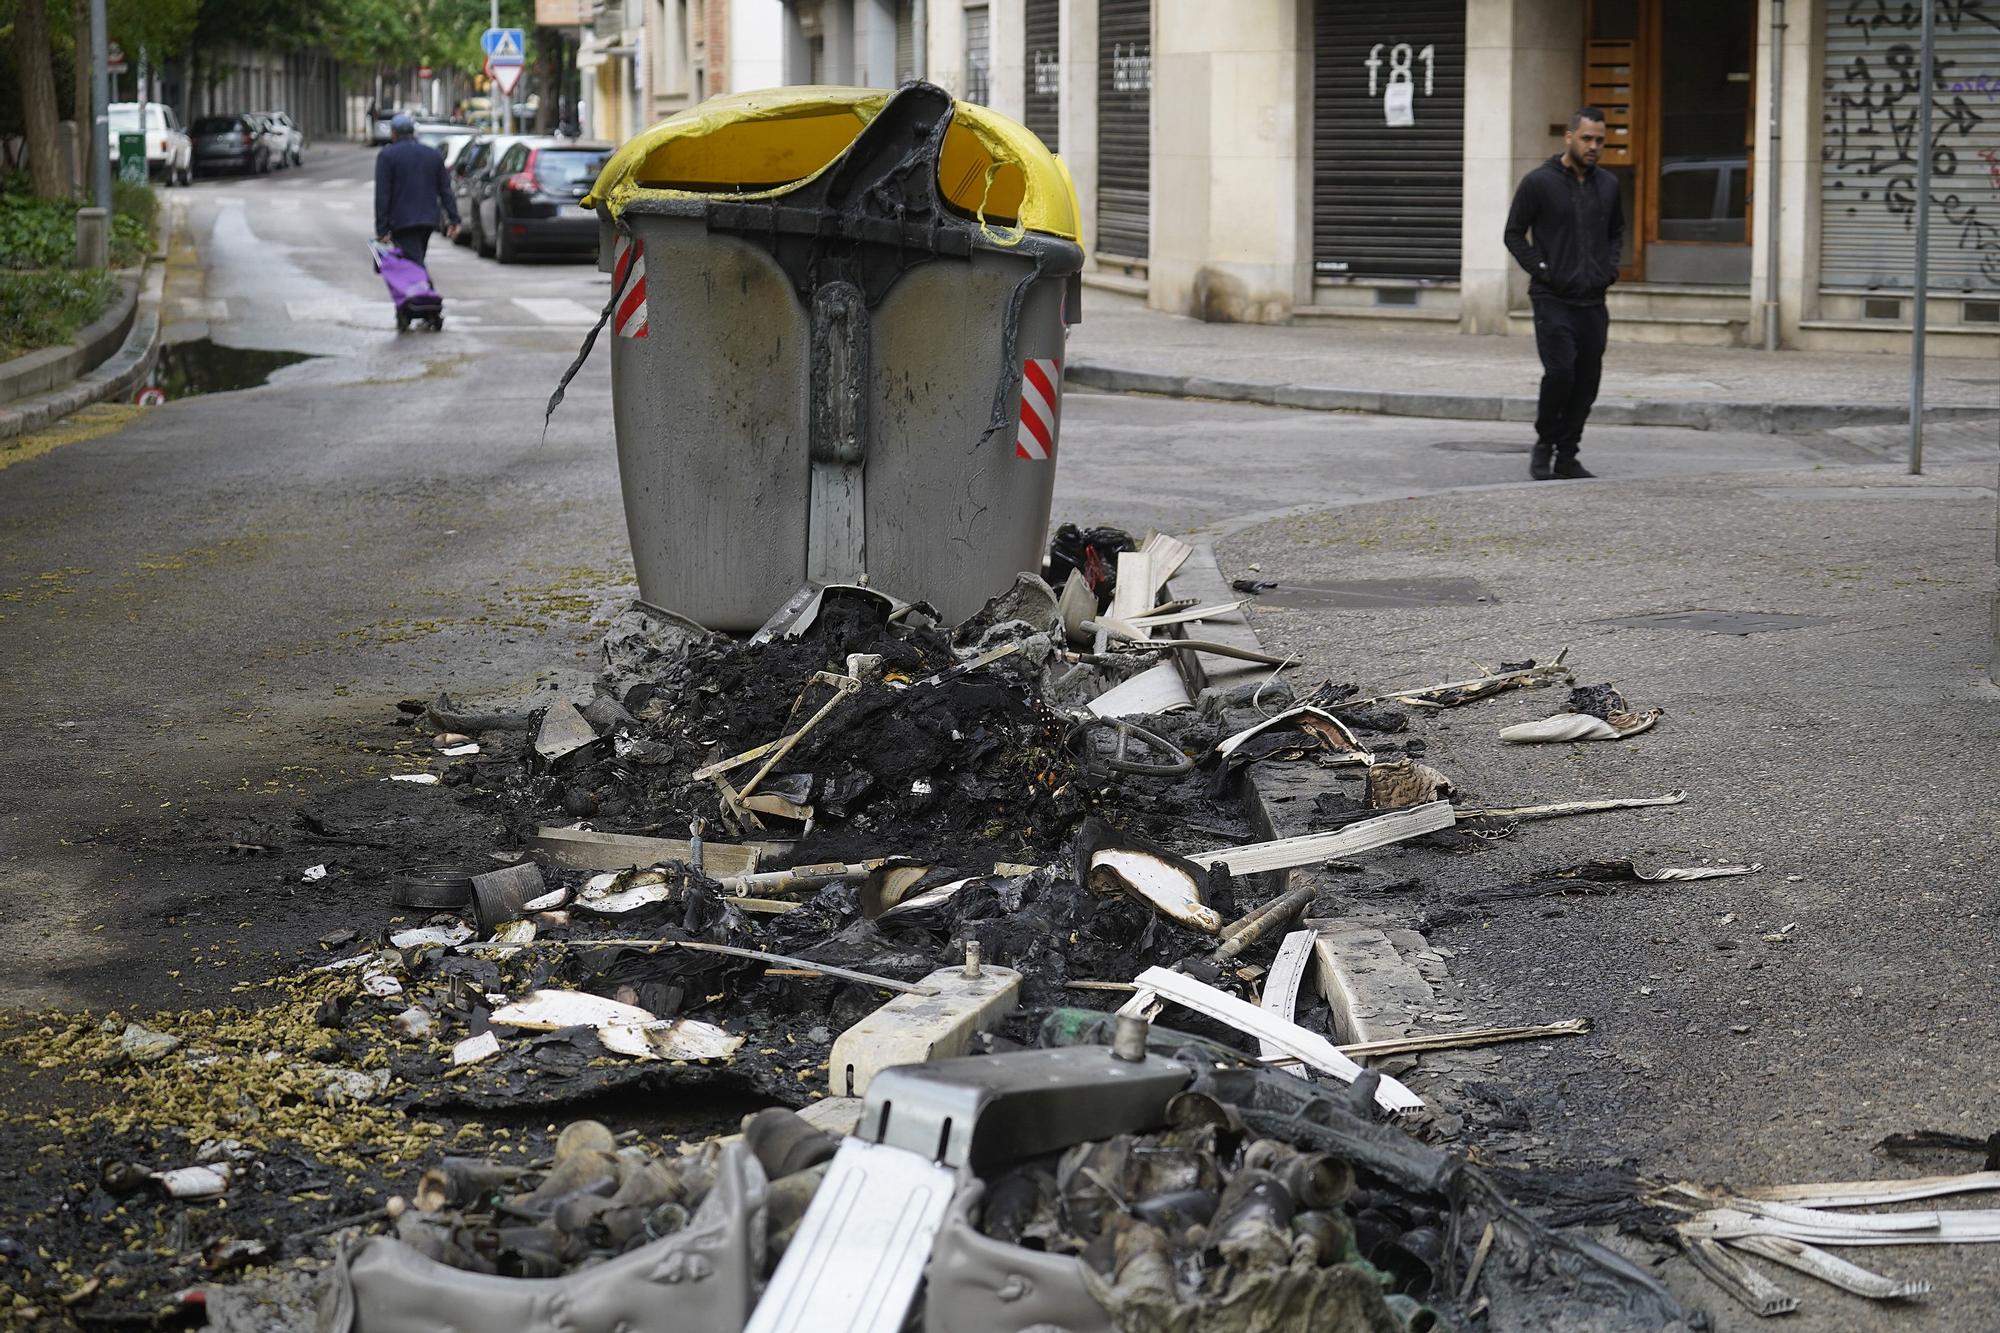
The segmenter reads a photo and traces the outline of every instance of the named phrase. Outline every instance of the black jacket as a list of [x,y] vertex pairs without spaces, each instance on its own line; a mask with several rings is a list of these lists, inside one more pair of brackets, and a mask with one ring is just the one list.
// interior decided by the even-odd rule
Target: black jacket
[[1593,167],[1580,178],[1564,164],[1560,153],[1529,172],[1520,183],[1508,215],[1504,235],[1506,247],[1531,277],[1530,296],[1558,299],[1576,305],[1599,305],[1616,278],[1625,225],[1618,183],[1610,171]]
[[400,229],[435,226],[440,210],[454,225],[460,221],[443,155],[412,137],[398,140],[378,150],[375,177],[375,234],[381,236]]

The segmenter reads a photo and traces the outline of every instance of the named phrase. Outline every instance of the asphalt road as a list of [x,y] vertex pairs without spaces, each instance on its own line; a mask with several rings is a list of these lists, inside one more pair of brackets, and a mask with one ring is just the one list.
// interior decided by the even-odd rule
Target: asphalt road
[[[168,336],[313,354],[257,387],[59,427],[55,447],[0,471],[0,911],[13,927],[0,958],[0,1005],[19,1008],[209,1003],[324,930],[362,921],[288,859],[231,854],[326,783],[389,771],[399,735],[385,725],[400,698],[510,696],[585,679],[602,614],[632,592],[602,347],[543,438],[542,407],[608,292],[591,264],[498,265],[439,241],[430,267],[449,305],[445,332],[400,334],[367,257],[370,155],[320,147],[302,170],[178,191]],[[1726,473],[1773,473],[1805,491],[1849,475],[1876,481],[1891,441],[1611,429],[1592,433],[1590,458],[1620,501],[1593,505],[1592,490],[1538,486],[1523,509],[1526,434],[1514,424],[1412,421],[1076,393],[1065,402],[1054,517],[1219,540],[1225,563],[1318,578],[1475,573],[1503,591],[1497,607],[1377,616],[1270,614],[1259,627],[1321,675],[1418,681],[1460,658],[1553,646],[1580,620],[1685,601],[1803,603],[1816,588],[1847,622],[1818,641],[1763,639],[1724,655],[1688,640],[1600,637],[1592,664],[1675,711],[1663,746],[1605,752],[1591,777],[1553,750],[1526,761],[1440,739],[1483,794],[1580,795],[1738,778],[1726,803],[1687,827],[1636,819],[1615,847],[1576,828],[1531,838],[1532,852],[1766,859],[1786,872],[1765,906],[1723,922],[1736,896],[1703,887],[1686,917],[1661,904],[1551,916],[1529,908],[1452,938],[1496,1021],[1553,1018],[1612,994],[1617,1056],[1552,1055],[1561,1085],[1534,1104],[1537,1128],[1575,1122],[1605,1154],[1644,1153],[1650,1125],[1676,1168],[1737,1172],[1780,1137],[1787,1170],[1806,1171],[1836,1125],[1845,1166],[1866,1129],[1950,1116],[1921,1078],[1942,1047],[1953,1079],[1975,1077],[1993,976],[1981,913],[1950,908],[1990,892],[1992,729],[1967,671],[1968,631],[1931,646],[1929,613],[1898,592],[1893,571],[1865,571],[1853,508],[1744,511],[1745,532],[1775,535],[1722,550],[1696,520],[1745,488],[1704,492]],[[1866,1087],[1868,1035],[1901,1028],[1919,1008],[1924,1042],[1898,1047],[1890,1104],[1815,1113],[1815,1019],[1835,1014],[1843,1094]],[[1621,561],[1558,573],[1537,552],[1568,534],[1604,544],[1650,533]],[[1938,945],[1941,969],[1913,973],[1889,929],[1907,925]],[[1883,716],[1913,642],[1923,646],[1926,689]],[[1990,471],[1957,479],[1975,503],[1959,526],[1991,520]],[[1881,767],[1879,749],[1913,736],[1936,763]],[[1866,644],[1865,678],[1848,679],[1826,655]],[[1915,527],[1894,558],[1920,564],[1928,529]],[[1803,921],[1790,953],[1758,936]],[[1775,845],[1794,824],[1809,831],[1788,860]],[[1978,562],[1956,556],[1954,586],[1978,575]],[[1678,1050],[1699,1039],[1712,1053],[1677,1066]],[[1762,730],[1746,735],[1727,719],[1762,712]],[[1925,710],[1964,710],[1952,725],[1927,723]]]
[[[498,264],[438,240],[430,268],[449,305],[444,332],[400,334],[364,250],[371,225],[370,154],[335,145],[315,149],[304,167],[262,178],[208,181],[167,196],[179,217],[165,313],[169,338],[314,354],[255,389],[177,400],[0,473],[0,729],[15,760],[0,770],[0,912],[24,928],[0,962],[0,1003],[79,1005],[206,994],[239,974],[200,938],[208,927],[266,955],[344,910],[295,886],[296,867],[222,861],[198,885],[185,882],[186,827],[346,776],[384,772],[393,701],[439,692],[505,696],[588,671],[593,615],[631,591],[603,348],[579,376],[543,440],[542,408],[609,291],[591,263]],[[1276,516],[1362,500],[1512,482],[1524,468],[1518,429],[1076,394],[1065,408],[1056,518],[1219,535]],[[1626,472],[1665,474],[1821,463],[1827,450],[1769,438],[1618,429],[1598,444]],[[200,944],[202,972],[167,965]],[[237,911],[233,894],[255,890],[258,912]]]

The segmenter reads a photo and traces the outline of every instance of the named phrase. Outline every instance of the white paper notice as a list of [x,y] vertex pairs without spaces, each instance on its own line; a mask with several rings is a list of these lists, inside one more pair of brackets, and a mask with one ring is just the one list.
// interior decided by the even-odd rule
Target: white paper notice
[[1392,127],[1414,126],[1413,101],[1414,84],[1407,82],[1393,82],[1387,85],[1384,96],[1385,123]]

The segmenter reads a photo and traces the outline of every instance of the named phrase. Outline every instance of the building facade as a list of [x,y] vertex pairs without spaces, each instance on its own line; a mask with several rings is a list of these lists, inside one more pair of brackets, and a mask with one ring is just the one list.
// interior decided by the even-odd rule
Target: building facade
[[[1405,330],[1532,334],[1524,280],[1501,243],[1503,220],[1519,177],[1560,148],[1565,119],[1581,104],[1601,107],[1612,134],[1602,165],[1618,177],[1629,221],[1619,283],[1610,294],[1615,338],[1858,350],[1906,344],[1914,260],[1918,7],[1863,0],[1105,0],[928,0],[787,0],[784,81],[892,84],[917,73],[1029,124],[1063,155],[1078,186],[1095,283],[1142,293],[1153,307],[1212,320],[1267,322],[1337,320]],[[1928,323],[1937,352],[2000,356],[2000,3],[1948,0],[1938,5]]]

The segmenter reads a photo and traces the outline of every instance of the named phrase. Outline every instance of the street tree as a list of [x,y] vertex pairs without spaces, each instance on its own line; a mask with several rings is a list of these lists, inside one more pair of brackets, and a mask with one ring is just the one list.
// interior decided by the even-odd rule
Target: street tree
[[38,197],[50,199],[70,196],[71,185],[59,156],[58,119],[47,0],[18,0],[14,18],[14,46],[23,125],[32,191]]

